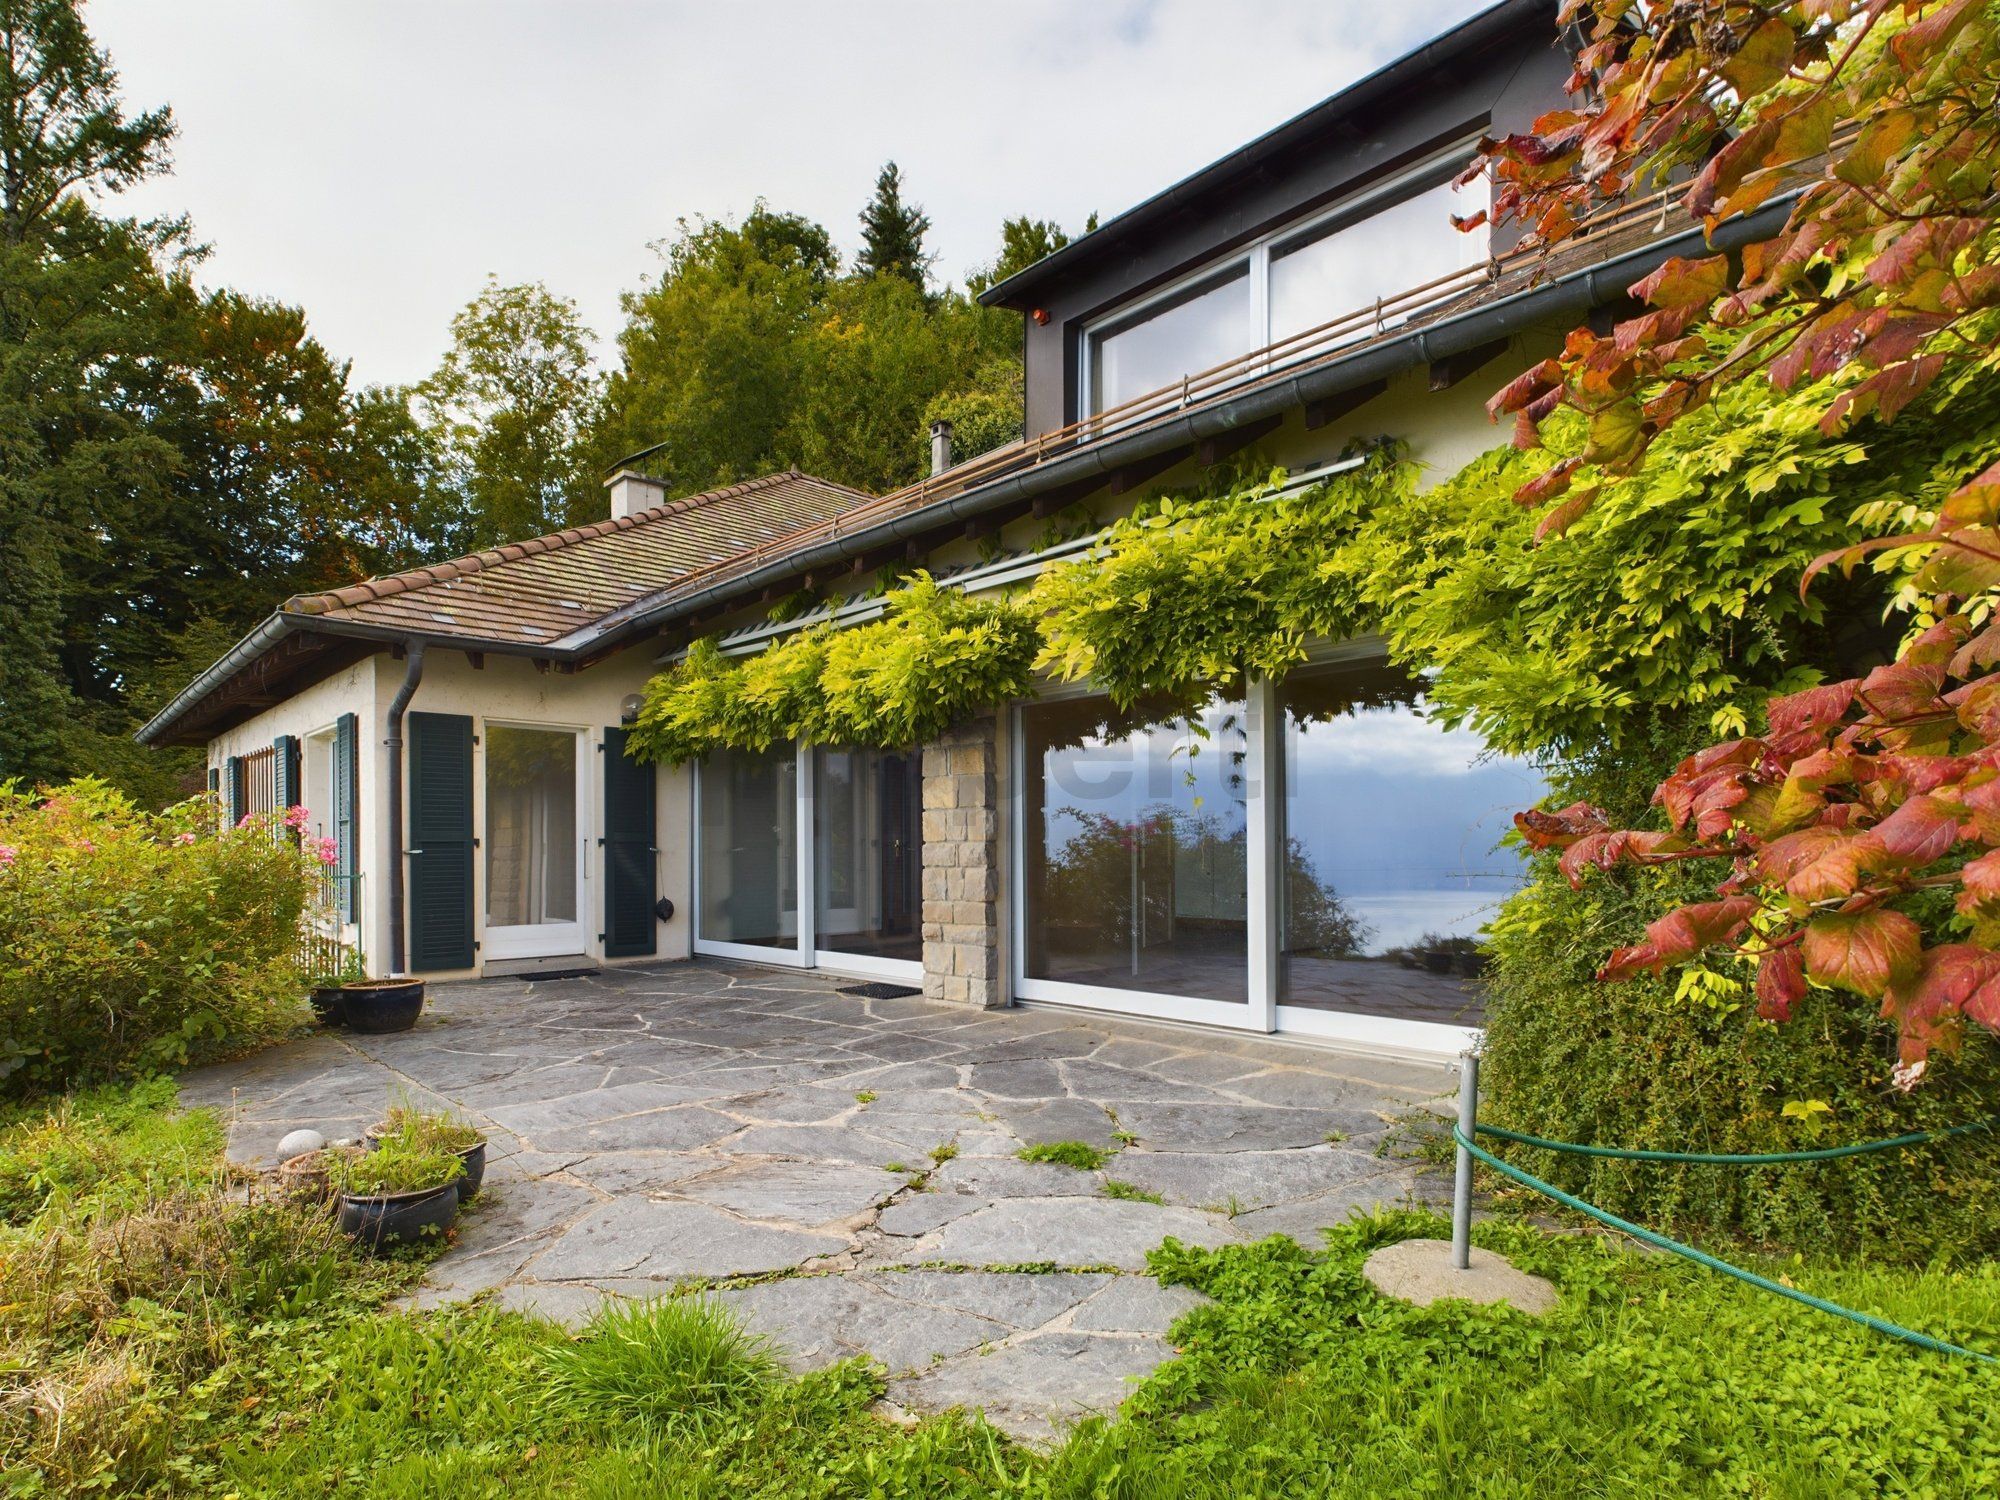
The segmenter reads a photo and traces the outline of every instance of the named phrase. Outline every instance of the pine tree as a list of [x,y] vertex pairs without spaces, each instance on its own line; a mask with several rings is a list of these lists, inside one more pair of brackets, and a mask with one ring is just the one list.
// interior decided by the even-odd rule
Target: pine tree
[[931,257],[924,252],[923,239],[932,223],[918,204],[904,204],[900,169],[892,159],[879,172],[873,197],[860,216],[864,243],[855,267],[859,276],[892,275],[903,278],[921,290],[926,288]]

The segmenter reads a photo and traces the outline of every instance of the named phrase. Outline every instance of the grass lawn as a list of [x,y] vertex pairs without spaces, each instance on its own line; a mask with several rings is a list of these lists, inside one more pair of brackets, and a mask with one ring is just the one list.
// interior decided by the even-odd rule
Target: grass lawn
[[[1213,1252],[1166,1246],[1154,1270],[1216,1298],[1177,1327],[1186,1353],[1142,1385],[1116,1421],[1090,1421],[1050,1453],[1022,1450],[976,1420],[952,1415],[901,1428],[874,1414],[880,1378],[857,1361],[797,1380],[696,1296],[616,1313],[578,1338],[538,1320],[476,1308],[406,1315],[383,1306],[421,1274],[422,1254],[373,1261],[353,1255],[315,1215],[256,1201],[222,1169],[217,1121],[172,1109],[170,1087],[148,1083],[17,1116],[0,1133],[0,1491],[17,1495],[148,1492],[212,1495],[555,1496],[1160,1496],[1986,1495],[2000,1492],[1999,1369],[1920,1352],[1673,1262],[1504,1223],[1485,1227],[1482,1240],[1559,1283],[1562,1306],[1542,1321],[1454,1304],[1424,1312],[1375,1297],[1358,1274],[1369,1248],[1399,1237],[1443,1232],[1435,1218],[1405,1213],[1356,1222],[1311,1251],[1283,1239]],[[1917,1271],[1797,1264],[1777,1269],[1813,1291],[1967,1345],[2000,1352],[2000,1273],[1991,1265]]]

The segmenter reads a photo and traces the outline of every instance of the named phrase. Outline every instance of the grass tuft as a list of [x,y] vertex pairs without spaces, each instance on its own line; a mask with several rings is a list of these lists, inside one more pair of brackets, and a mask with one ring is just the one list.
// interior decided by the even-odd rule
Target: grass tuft
[[1122,1180],[1106,1178],[1101,1188],[1102,1195],[1114,1199],[1162,1204],[1166,1201],[1159,1193]]
[[1019,1159],[1026,1162],[1059,1164],[1079,1170],[1094,1170],[1103,1166],[1114,1154],[1085,1142],[1072,1140],[1044,1143],[1022,1147],[1015,1153]]
[[607,1301],[574,1341],[544,1351],[549,1380],[543,1397],[549,1409],[608,1425],[631,1424],[658,1435],[704,1434],[737,1417],[761,1401],[782,1374],[778,1357],[765,1339],[748,1333],[718,1302],[704,1295],[639,1302]]

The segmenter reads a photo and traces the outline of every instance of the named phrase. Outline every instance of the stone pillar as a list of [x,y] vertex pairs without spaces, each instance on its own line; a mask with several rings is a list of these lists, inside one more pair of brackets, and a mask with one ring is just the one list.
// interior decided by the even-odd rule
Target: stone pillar
[[930,999],[985,1008],[1005,1004],[1005,987],[1000,968],[1000,893],[997,719],[986,715],[947,733],[925,748],[923,764],[922,859],[923,993]]

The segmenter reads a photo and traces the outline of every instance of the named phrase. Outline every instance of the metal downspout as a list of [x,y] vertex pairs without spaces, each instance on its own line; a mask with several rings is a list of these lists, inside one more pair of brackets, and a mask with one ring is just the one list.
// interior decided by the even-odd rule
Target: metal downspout
[[387,709],[384,741],[389,757],[388,794],[389,858],[388,870],[389,950],[389,978],[406,978],[404,789],[405,780],[403,724],[406,710],[422,680],[425,645],[421,638],[408,641],[405,678]]

